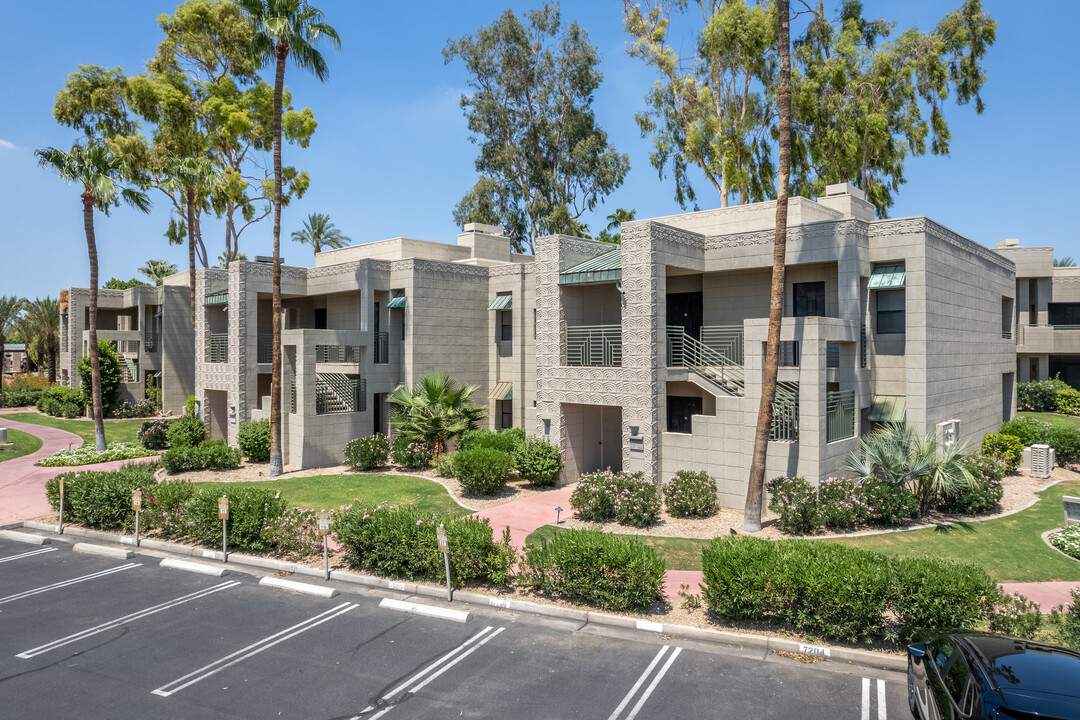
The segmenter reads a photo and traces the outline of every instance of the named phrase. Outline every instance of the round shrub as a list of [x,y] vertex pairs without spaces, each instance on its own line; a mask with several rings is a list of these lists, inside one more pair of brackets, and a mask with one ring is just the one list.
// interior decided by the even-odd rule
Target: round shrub
[[468,493],[483,496],[497,495],[505,488],[513,468],[513,461],[507,453],[485,447],[475,447],[467,450],[459,450],[455,455],[453,463],[455,475]]
[[1057,464],[1061,467],[1080,462],[1080,431],[1066,428],[1056,428],[1050,431],[1047,443],[1055,449]]
[[519,577],[524,584],[538,591],[594,604],[603,609],[620,611],[642,609],[655,600],[662,598],[665,566],[655,549],[647,546],[636,538],[590,530],[566,530],[527,548]]
[[919,502],[905,484],[884,482],[873,478],[861,480],[861,493],[868,510],[867,521],[872,524],[894,527],[902,525],[919,513]]
[[172,448],[189,447],[196,446],[203,442],[206,436],[206,429],[202,420],[192,416],[183,416],[172,421],[169,426],[167,432],[168,445]]
[[390,452],[390,440],[382,434],[376,434],[366,438],[360,438],[350,441],[344,448],[345,465],[354,471],[367,471],[386,466]]
[[551,486],[556,484],[563,468],[563,460],[558,447],[542,438],[526,438],[518,447],[513,456],[514,464],[519,477],[534,486]]
[[888,562],[892,570],[892,593],[891,608],[902,626],[906,637],[912,637],[920,630],[933,630],[973,627],[983,619],[1000,592],[996,584],[984,570],[973,565],[928,557],[893,557]]
[[168,447],[168,430],[172,421],[167,419],[159,419],[147,421],[142,423],[138,432],[138,437],[143,447],[149,450],[161,450]]
[[450,478],[455,477],[454,466],[454,460],[456,453],[452,452],[446,452],[441,454],[436,462],[436,472],[439,477]]
[[1068,386],[1059,389],[1057,395],[1055,402],[1055,409],[1058,413],[1070,415],[1076,415],[1080,414],[1080,391]]
[[645,527],[656,522],[661,509],[661,491],[657,484],[645,479],[642,472],[631,474],[606,470],[582,475],[570,498],[570,504],[576,511],[579,519],[590,521],[616,520],[620,523],[636,527]]
[[432,449],[426,442],[416,440],[410,441],[401,435],[394,439],[392,447],[392,459],[395,464],[410,469],[422,469],[430,466],[432,459]]
[[241,452],[252,462],[263,462],[268,460],[270,455],[270,426],[268,418],[254,421],[248,421],[240,425],[238,432],[238,445]]
[[715,481],[704,471],[679,470],[664,488],[663,494],[668,512],[675,517],[706,517],[715,513],[718,505]]
[[767,482],[767,488],[769,496],[768,509],[779,516],[778,525],[784,531],[793,534],[810,534],[824,525],[817,502],[816,490],[806,479],[798,476],[790,478],[781,476]]
[[84,414],[85,406],[82,392],[76,389],[60,385],[54,385],[45,390],[36,403],[37,409],[41,412],[55,417],[74,418],[79,417]]
[[980,514],[992,512],[997,508],[1003,496],[1002,481],[1005,473],[1003,465],[991,458],[970,458],[967,463],[974,480],[971,486],[962,488],[953,496],[942,498],[938,506],[941,511],[963,514]]
[[[230,549],[268,550],[273,544],[265,534],[269,525],[284,514],[287,502],[268,489],[237,486],[225,493],[229,501],[229,518],[226,522],[227,544]],[[185,509],[192,535],[200,544],[219,548],[222,538],[222,522],[218,517],[218,493],[204,488],[196,493],[186,502]]]
[[1010,434],[999,434],[987,433],[983,439],[981,450],[983,455],[1001,462],[1006,471],[1010,473],[1014,472],[1022,460],[1025,443],[1019,438]]
[[1023,447],[1046,442],[1052,426],[1048,423],[1033,417],[1021,416],[1002,423],[999,432],[1004,435],[1011,435],[1019,439]]
[[822,522],[826,527],[841,530],[850,530],[867,522],[871,512],[863,494],[860,481],[852,479],[830,477],[820,482],[817,488],[817,500]]
[[167,473],[172,474],[187,471],[194,471],[206,469],[234,469],[239,467],[241,459],[240,451],[227,445],[224,440],[218,439],[207,440],[196,446],[186,446],[172,447],[161,456],[161,462]]

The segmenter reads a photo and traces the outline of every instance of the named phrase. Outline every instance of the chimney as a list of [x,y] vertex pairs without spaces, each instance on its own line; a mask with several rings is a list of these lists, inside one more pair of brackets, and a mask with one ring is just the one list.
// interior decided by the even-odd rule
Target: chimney
[[845,182],[826,186],[825,196],[817,198],[818,204],[840,212],[846,217],[861,219],[869,222],[875,219],[875,207],[865,200],[865,193],[850,183]]
[[1010,248],[1019,246],[1019,239],[1012,238],[1008,238],[1002,240],[995,244],[995,248]]

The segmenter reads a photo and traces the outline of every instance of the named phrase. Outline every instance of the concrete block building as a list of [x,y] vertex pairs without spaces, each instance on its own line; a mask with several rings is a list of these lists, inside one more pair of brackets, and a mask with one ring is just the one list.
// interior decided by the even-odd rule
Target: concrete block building
[[[167,277],[162,287],[143,286],[122,290],[99,289],[98,294],[97,338],[112,340],[121,359],[121,401],[136,402],[144,400],[147,381],[162,388],[163,411],[179,414],[184,411],[188,397],[194,393],[194,332],[192,327],[188,274],[184,272]],[[78,370],[79,360],[88,353],[89,288],[72,288],[61,293],[60,349],[58,383],[78,388],[81,382]]]
[[1023,247],[1014,238],[997,243],[995,251],[1014,262],[1016,267],[1015,311],[1016,373],[1018,381],[1046,380],[1058,376],[1074,387],[1080,387],[1080,267],[1055,267],[1053,247]]
[[[400,384],[411,386],[428,371],[445,370],[458,381],[478,387],[473,400],[487,407],[487,428],[534,426],[535,369],[533,257],[513,253],[501,229],[472,223],[458,236],[456,245],[400,237],[318,253],[313,268],[287,266],[282,267],[283,449],[285,463],[306,467],[340,464],[344,445],[352,439],[390,430],[388,394]],[[235,444],[239,425],[249,419],[269,418],[272,345],[272,266],[271,262],[233,262],[228,269],[197,270],[195,393],[211,437],[222,437]]]
[[[769,307],[775,201],[624,223],[621,247],[564,236],[541,239],[537,251],[537,423],[531,431],[548,436],[563,449],[568,478],[611,466],[664,480],[680,469],[705,469],[715,478],[723,505],[743,505],[759,401]],[[768,476],[800,474],[814,481],[829,476],[876,422],[907,420],[922,429],[949,428],[975,443],[1012,415],[1015,405],[1015,348],[1011,336],[1015,299],[1014,265],[1010,260],[923,217],[876,221],[860,190],[838,184],[816,201],[796,197],[790,200],[785,301],[778,397],[767,466]]]

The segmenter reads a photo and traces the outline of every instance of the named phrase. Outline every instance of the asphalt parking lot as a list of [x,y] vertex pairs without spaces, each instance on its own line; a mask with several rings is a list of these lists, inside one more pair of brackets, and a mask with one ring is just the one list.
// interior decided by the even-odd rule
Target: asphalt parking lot
[[387,593],[335,585],[342,594],[328,600],[257,585],[259,577],[235,569],[219,579],[158,567],[160,558],[141,553],[130,561],[75,554],[66,542],[38,547],[0,539],[0,716],[16,718],[358,718],[363,719],[484,718],[632,720],[636,718],[846,718],[864,720],[908,717],[903,675],[831,663],[806,665],[783,658],[674,638],[585,626],[492,608],[475,609],[467,622],[417,616],[378,606]]

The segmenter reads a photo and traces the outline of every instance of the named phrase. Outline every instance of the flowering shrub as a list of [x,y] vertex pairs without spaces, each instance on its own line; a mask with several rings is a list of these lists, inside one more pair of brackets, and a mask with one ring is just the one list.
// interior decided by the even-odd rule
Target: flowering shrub
[[1034,639],[1042,624],[1043,616],[1038,603],[1030,600],[1018,593],[1005,593],[1002,598],[989,613],[989,627],[990,631],[1001,634],[1026,639]]
[[1002,482],[1005,472],[1004,466],[991,458],[981,457],[968,459],[967,463],[975,481],[971,486],[962,488],[953,496],[942,498],[938,506],[942,511],[964,514],[976,514],[993,512],[998,506],[1003,496]]
[[158,404],[152,399],[145,399],[137,403],[132,403],[127,401],[123,401],[114,406],[109,413],[110,417],[122,419],[131,418],[148,417],[156,414],[158,410]]
[[155,453],[132,443],[119,442],[108,445],[106,450],[99,452],[94,446],[87,444],[75,449],[60,451],[37,461],[36,465],[46,467],[87,465],[118,460],[123,460],[147,457]]
[[1071,524],[1062,531],[1049,535],[1049,541],[1054,547],[1066,554],[1076,559],[1080,560],[1080,525],[1075,524]]
[[820,482],[817,488],[817,498],[822,524],[826,527],[845,530],[849,530],[866,523],[871,513],[870,507],[867,503],[858,480],[831,477]]
[[869,510],[867,521],[871,524],[892,527],[902,525],[919,513],[919,501],[905,484],[886,482],[872,478],[862,479],[860,485],[864,500]]
[[324,539],[318,534],[317,512],[312,509],[292,507],[285,510],[282,515],[269,517],[262,533],[263,539],[279,552],[294,553],[302,557],[312,556],[322,552]]
[[453,515],[436,515],[409,507],[401,508],[385,503],[373,508],[363,507],[356,499],[352,504],[339,508],[334,514],[334,537],[346,548],[349,566],[389,577],[437,580],[444,576],[442,555],[437,548],[436,529],[439,524],[445,525],[450,551],[451,574],[456,585],[472,582],[489,582],[506,585],[510,580],[510,571],[517,559],[517,553],[506,533],[499,543],[494,540],[493,532],[487,520]]
[[432,459],[432,448],[423,441],[409,441],[401,435],[394,440],[392,448],[392,459],[395,464],[410,469],[420,469],[430,466]]
[[143,422],[141,425],[137,435],[144,448],[151,450],[161,450],[168,447],[168,437],[167,435],[171,420],[165,419],[160,419]]
[[4,379],[0,386],[0,406],[17,407],[35,405],[50,385],[47,378],[27,373],[12,376]]
[[820,528],[823,523],[818,505],[815,488],[804,478],[797,476],[790,478],[781,476],[767,482],[767,488],[769,495],[768,509],[779,516],[778,525],[783,531],[794,534],[809,534]]
[[191,482],[184,480],[171,480],[145,488],[142,517],[146,529],[159,529],[165,537],[183,537],[188,531],[185,510],[186,503],[195,492]]
[[569,501],[580,519],[590,521],[615,520],[622,524],[638,527],[646,527],[656,522],[661,509],[661,490],[657,484],[645,479],[642,472],[631,474],[606,470],[582,475]]
[[1057,395],[1060,389],[1069,387],[1064,381],[1056,378],[1044,381],[1021,382],[1017,384],[1017,409],[1038,412],[1053,412],[1057,410]]
[[704,471],[679,470],[664,488],[663,493],[668,512],[677,517],[706,517],[715,513],[718,505],[715,481]]
[[354,439],[347,444],[344,449],[345,465],[354,471],[369,471],[386,465],[390,451],[390,443],[387,437],[378,433],[369,437]]
[[801,477],[787,478],[782,476],[768,482],[769,509],[779,516],[778,524],[783,531],[793,534],[809,534],[825,527],[849,530],[862,525],[871,524],[890,526],[900,525],[917,514],[919,507],[916,497],[902,484],[885,482],[871,478],[860,480],[829,478],[816,487]]
[[1071,601],[1070,607],[1059,606],[1051,609],[1048,619],[1055,628],[1059,644],[1075,649],[1080,650],[1080,588],[1070,589]]

